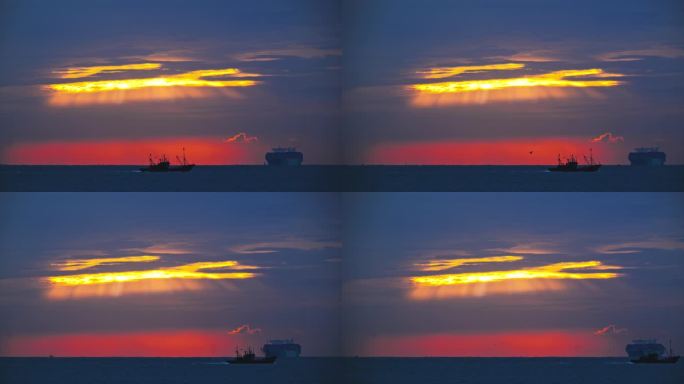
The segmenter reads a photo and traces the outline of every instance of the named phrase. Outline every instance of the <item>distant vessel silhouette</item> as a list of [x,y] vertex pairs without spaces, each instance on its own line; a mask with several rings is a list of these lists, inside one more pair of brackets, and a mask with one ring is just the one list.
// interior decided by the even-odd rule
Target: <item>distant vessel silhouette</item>
[[188,172],[194,168],[195,164],[188,164],[185,153],[185,148],[183,148],[183,157],[182,159],[177,156],[176,157],[180,165],[174,166],[171,165],[165,154],[164,154],[155,162],[153,159],[151,153],[149,156],[149,163],[148,167],[140,168],[141,171],[146,172]]
[[275,356],[257,357],[250,346],[247,350],[245,350],[241,355],[236,347],[235,357],[227,360],[228,363],[233,364],[270,364],[274,363],[277,357]]
[[632,166],[660,166],[664,165],[666,159],[666,155],[664,152],[660,151],[658,147],[641,147],[639,148],[635,148],[634,152],[630,152],[628,158]]
[[670,343],[669,353],[667,355],[666,352],[665,347],[654,339],[648,339],[646,340],[633,340],[633,342],[627,345],[625,349],[631,362],[636,363],[660,363],[671,364],[675,363],[679,360],[680,356],[675,356],[672,351],[671,342]]
[[303,160],[303,154],[297,150],[293,147],[277,147],[273,148],[271,152],[266,153],[265,158],[269,165],[280,166],[284,165],[289,166],[298,166],[302,164]]
[[267,343],[263,345],[262,350],[267,357],[298,357],[301,353],[301,347],[299,344],[295,343],[293,339],[286,339],[282,340],[271,340]]
[[602,165],[595,162],[593,157],[593,153],[590,149],[590,156],[588,160],[585,156],[586,165],[580,165],[574,155],[572,155],[563,163],[561,160],[560,153],[558,156],[558,164],[556,167],[548,168],[549,171],[556,172],[595,172],[599,170]]

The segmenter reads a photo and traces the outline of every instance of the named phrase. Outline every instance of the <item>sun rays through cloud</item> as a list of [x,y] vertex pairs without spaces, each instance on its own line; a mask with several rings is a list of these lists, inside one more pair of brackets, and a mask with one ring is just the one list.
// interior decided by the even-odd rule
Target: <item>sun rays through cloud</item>
[[[256,278],[259,274],[255,271],[261,268],[253,265],[245,265],[233,260],[223,261],[205,261],[183,264],[175,266],[144,269],[87,273],[49,276],[44,279],[48,284],[47,296],[52,299],[59,299],[98,296],[118,296],[129,293],[167,292],[181,290],[200,290],[205,287],[199,283],[204,280],[240,280]],[[58,271],[75,271],[101,266],[105,267],[130,263],[142,263],[159,261],[161,257],[144,255],[112,258],[84,259],[69,260],[53,264]]]
[[[423,274],[412,276],[408,278],[411,285],[410,297],[418,300],[435,298],[481,296],[498,293],[508,293],[561,290],[566,288],[562,280],[601,280],[618,278],[623,275],[615,271],[622,269],[620,266],[608,265],[600,261],[591,260],[575,262],[561,262],[536,266],[505,270],[492,270],[437,274]],[[524,260],[523,256],[493,256],[493,257],[435,260],[415,264],[416,268],[422,272],[442,271],[465,266],[487,263],[505,263]]]
[[[619,73],[610,73],[598,68],[566,69],[532,75],[526,75],[515,77],[433,82],[421,82],[408,85],[407,89],[413,94],[411,104],[416,107],[425,107],[455,104],[481,104],[497,101],[513,101],[552,98],[563,98],[577,95],[577,92],[572,92],[568,89],[583,89],[613,87],[621,85],[622,81],[616,79],[625,76]],[[451,78],[455,76],[492,71],[507,71],[524,69],[526,64],[518,63],[502,63],[489,65],[446,67],[438,67],[416,71],[419,77],[426,80]],[[584,95],[593,96],[585,91]]]
[[[86,104],[114,104],[132,101],[207,97],[217,93],[206,90],[213,90],[252,87],[258,84],[257,78],[262,76],[256,73],[246,73],[237,68],[221,68],[219,69],[203,69],[190,71],[169,75],[160,75],[151,77],[96,80],[48,84],[43,87],[48,94],[48,103],[53,106],[68,106]],[[163,64],[155,63],[140,63],[136,64],[84,67],[72,67],[58,72],[63,79],[86,78],[100,74],[123,73],[121,72],[161,69]],[[225,92],[220,94],[238,97],[235,93]]]

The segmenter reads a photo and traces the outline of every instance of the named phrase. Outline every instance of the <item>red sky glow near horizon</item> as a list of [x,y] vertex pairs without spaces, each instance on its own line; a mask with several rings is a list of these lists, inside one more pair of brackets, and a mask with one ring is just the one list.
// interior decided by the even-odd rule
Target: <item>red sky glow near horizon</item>
[[547,356],[569,357],[578,356],[614,356],[609,339],[594,335],[592,330],[540,330],[538,331],[504,331],[476,333],[441,333],[422,335],[380,336],[370,339],[363,349],[364,355],[373,356],[392,356],[479,357],[524,357]]
[[584,162],[583,156],[588,156],[591,148],[596,161],[603,163],[626,163],[627,156],[620,153],[614,145],[602,143],[593,143],[589,140],[578,138],[534,138],[530,139],[494,140],[431,141],[386,143],[378,145],[371,150],[367,156],[366,162],[374,164],[412,164],[435,165],[451,164],[466,165],[541,165],[556,164],[559,153],[563,160],[572,154],[576,156],[580,162]]
[[2,163],[9,164],[22,164],[77,165],[81,164],[96,165],[102,164],[115,165],[143,165],[148,163],[148,157],[151,153],[155,158],[165,153],[172,163],[177,163],[175,156],[182,156],[182,149],[186,148],[186,155],[189,162],[204,165],[239,164],[251,162],[250,147],[243,143],[226,143],[225,138],[217,137],[177,137],[162,139],[70,141],[54,141],[34,143],[20,143],[12,146],[2,155]]

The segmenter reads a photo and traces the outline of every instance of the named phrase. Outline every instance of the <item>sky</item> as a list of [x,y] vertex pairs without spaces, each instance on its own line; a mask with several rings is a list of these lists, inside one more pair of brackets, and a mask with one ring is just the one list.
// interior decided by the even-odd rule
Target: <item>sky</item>
[[684,340],[680,320],[684,314],[684,261],[684,235],[682,194],[660,193],[379,193],[358,193],[343,196],[344,246],[342,328],[345,332],[341,350],[347,356],[625,356],[624,346],[633,339],[656,338],[665,343],[671,338],[675,350],[681,350]]
[[339,163],[337,143],[338,124],[340,43],[337,5],[335,1],[308,0],[190,1],[68,1],[57,3],[11,0],[0,3],[0,130],[0,162],[44,164],[144,164],[151,152],[155,157],[165,153],[172,158],[186,147],[189,160],[201,164],[263,164],[265,152],[274,146],[293,146],[305,149],[306,159],[316,163]]
[[679,0],[580,1],[504,0],[466,1],[353,0],[341,2],[332,0],[180,1],[68,1],[57,4],[12,0],[0,4],[0,162],[14,164],[143,164],[149,155],[173,157],[187,147],[189,160],[199,164],[264,164],[264,153],[274,146],[297,146],[310,164],[552,164],[560,156],[593,154],[603,164],[625,164],[633,147],[659,146],[668,154],[668,164],[684,164],[681,148],[684,93],[684,7]]
[[625,343],[638,338],[671,339],[676,350],[684,344],[679,320],[684,314],[684,235],[682,195],[677,193],[359,193],[347,194],[305,193],[149,193],[5,193],[0,200],[3,215],[0,242],[0,356],[229,356],[236,346],[259,348],[266,340],[293,337],[309,356],[623,356]]
[[291,338],[300,343],[305,356],[338,356],[338,320],[340,243],[339,200],[334,194],[280,193],[276,194],[260,193],[185,194],[105,193],[87,194],[55,193],[39,194],[3,194],[0,202],[3,215],[0,234],[0,356],[232,356],[235,348],[251,346],[257,351],[267,340]]
[[344,1],[343,12],[344,124],[345,160],[355,163],[447,164],[553,164],[559,154],[564,157],[574,154],[581,158],[592,150],[597,160],[607,164],[626,164],[629,151],[636,147],[658,146],[667,153],[669,164],[684,163],[684,154],[677,143],[684,142],[682,103],[684,99],[684,6],[681,1],[660,0],[596,1],[489,0],[471,1],[430,0],[420,2],[405,0]]

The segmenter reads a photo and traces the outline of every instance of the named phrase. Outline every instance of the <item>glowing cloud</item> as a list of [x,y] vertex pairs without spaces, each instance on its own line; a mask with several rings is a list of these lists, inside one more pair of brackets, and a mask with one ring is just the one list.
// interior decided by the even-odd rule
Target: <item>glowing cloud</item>
[[673,59],[684,56],[684,49],[678,47],[662,46],[650,48],[609,52],[598,56],[597,59],[608,62],[614,62],[637,61],[642,60],[647,57],[653,57]]
[[621,136],[615,135],[610,132],[606,132],[604,133],[592,138],[590,142],[605,142],[612,143],[623,142],[625,137]]
[[256,334],[261,332],[261,328],[253,328],[249,326],[251,325],[245,324],[237,327],[229,331],[228,332],[229,335],[234,335],[242,333],[245,333],[251,335]]
[[621,81],[613,80],[568,80],[567,77],[619,77],[619,74],[609,74],[600,69],[588,69],[584,70],[563,70],[537,75],[513,78],[460,81],[450,82],[430,83],[416,84],[410,85],[410,89],[418,91],[437,94],[444,93],[459,93],[485,90],[488,91],[516,87],[577,87],[581,88],[588,87],[613,87],[619,85]]
[[472,258],[451,259],[431,260],[426,263],[419,263],[415,265],[422,271],[441,271],[465,265],[484,263],[501,262],[509,262],[522,260],[524,258],[520,256],[492,256],[494,257]]
[[425,79],[433,79],[444,78],[466,73],[472,73],[484,71],[499,70],[511,70],[523,68],[526,65],[518,63],[505,63],[503,64],[497,64],[473,66],[442,67],[432,68],[425,71],[418,71],[418,74]]
[[[408,90],[415,93],[411,103],[417,107],[425,107],[456,104],[480,104],[496,101],[511,101],[530,100],[550,98],[563,98],[572,96],[577,92],[569,92],[570,89],[587,89],[599,87],[614,87],[623,83],[614,78],[625,76],[617,73],[609,73],[597,68],[575,70],[562,70],[534,75],[506,78],[467,80],[419,83],[408,85]],[[505,63],[481,66],[443,67],[417,72],[425,79],[443,78],[465,73],[494,70],[510,70],[523,68],[525,64],[513,63]],[[601,95],[586,94],[598,97]]]
[[[109,272],[48,277],[48,280],[51,284],[59,286],[76,286],[100,284],[133,282],[144,280],[171,279],[247,279],[256,277],[256,273],[250,272],[233,272],[236,271],[259,269],[255,266],[241,265],[236,261],[228,260],[230,261],[210,262],[200,262],[187,264],[174,267],[135,271]],[[223,269],[226,268],[232,272],[206,272],[203,270],[212,269]]]
[[104,66],[76,67],[68,68],[62,71],[57,71],[60,75],[60,77],[65,79],[89,77],[101,73],[112,73],[135,70],[152,70],[161,68],[161,64],[157,63],[141,63],[137,64],[116,65]]
[[246,133],[244,132],[240,132],[230,137],[225,140],[226,143],[251,143],[257,141],[258,141],[258,137],[254,136],[250,136]]
[[[510,280],[555,279],[612,279],[620,276],[620,274],[613,272],[595,272],[616,269],[621,267],[605,265],[598,261],[586,261],[584,262],[564,262],[535,267],[512,270],[448,274],[425,276],[416,276],[410,278],[411,282],[420,286],[442,286],[483,283],[489,283]],[[588,270],[591,272],[572,272],[568,270]]]
[[256,80],[208,80],[203,78],[210,77],[228,76],[237,77],[258,76],[255,74],[244,74],[235,68],[225,68],[227,69],[209,70],[199,70],[162,77],[145,78],[113,80],[88,81],[69,83],[51,84],[47,86],[49,90],[66,93],[91,93],[124,90],[132,90],[141,88],[158,87],[247,87],[256,85]]
[[[129,101],[174,99],[179,98],[206,97],[212,94],[205,91],[211,89],[217,90],[224,89],[251,87],[259,83],[252,78],[261,76],[255,73],[244,73],[236,68],[198,70],[163,76],[140,78],[133,78],[85,81],[66,83],[57,83],[45,85],[44,89],[50,93],[49,104],[56,106],[67,106],[98,103],[120,103]],[[160,63],[144,63],[117,66],[78,67],[66,69],[61,77],[70,78],[88,77],[100,73],[106,73],[119,72],[127,70],[145,70],[162,68]],[[229,79],[207,79],[217,77],[229,77]],[[225,93],[226,95],[239,96],[233,93]]]
[[328,248],[337,248],[341,247],[341,243],[332,241],[322,241],[298,239],[291,239],[287,240],[272,242],[265,242],[241,245],[231,248],[231,251],[241,254],[264,254],[275,253],[283,249],[291,249],[305,251],[316,250]]
[[59,271],[73,271],[91,268],[102,265],[109,265],[125,263],[129,263],[150,262],[159,260],[159,256],[142,255],[144,256],[132,256],[109,258],[78,259],[72,259],[53,264]]
[[607,326],[597,330],[593,334],[599,336],[605,335],[609,335],[620,334],[625,332],[628,330],[625,328],[618,328],[613,324],[611,324]]

